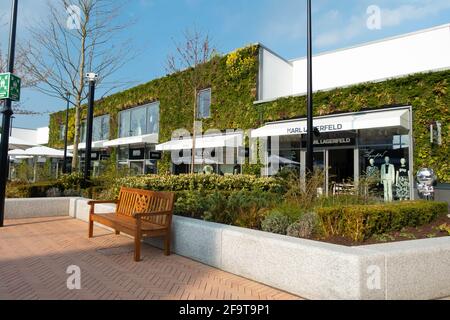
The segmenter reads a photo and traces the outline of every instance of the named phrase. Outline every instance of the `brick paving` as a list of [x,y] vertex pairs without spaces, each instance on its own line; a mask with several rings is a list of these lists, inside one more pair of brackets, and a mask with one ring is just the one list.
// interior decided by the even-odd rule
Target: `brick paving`
[[[15,220],[6,221],[6,227],[0,230],[0,300],[8,299],[83,300],[181,300],[291,300],[300,298],[269,287],[213,268],[176,255],[165,257],[160,250],[144,244],[142,253],[143,261],[139,263],[133,263],[133,240],[124,236],[117,236],[101,228],[95,227],[95,238],[87,239],[87,223],[64,217]],[[70,265],[80,266],[81,272],[81,290],[68,290],[66,284],[69,276],[66,272]]]

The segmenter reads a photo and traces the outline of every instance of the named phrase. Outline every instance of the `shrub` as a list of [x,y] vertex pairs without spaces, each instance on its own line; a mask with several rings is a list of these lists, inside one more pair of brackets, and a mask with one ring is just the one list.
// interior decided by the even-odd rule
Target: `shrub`
[[201,218],[206,210],[206,206],[205,201],[206,195],[202,193],[198,192],[186,191],[188,192],[181,192],[177,193],[176,197],[176,201],[174,207],[174,214],[184,216],[195,218]]
[[206,210],[203,218],[207,221],[209,221],[226,224],[232,224],[237,226],[256,229],[260,229],[262,220],[264,219],[266,210],[271,207],[275,203],[277,196],[271,193],[255,191],[243,191],[221,192],[217,191],[207,196],[205,203]]
[[53,188],[57,188],[54,182],[38,182],[40,183],[28,184],[23,184],[12,186],[8,188],[7,197],[10,198],[32,198],[47,197],[47,191]]
[[72,189],[66,189],[68,190],[64,190],[63,195],[66,197],[80,197],[81,195],[80,191]]
[[367,205],[340,206],[317,209],[325,235],[328,236],[336,235],[349,238],[356,242],[361,242],[375,235],[383,234],[394,231],[399,231],[405,227],[417,227],[430,223],[442,215],[447,213],[448,209],[447,203],[420,201],[413,201],[409,202],[404,202],[387,204]]
[[54,197],[61,197],[62,194],[60,190],[59,189],[59,188],[54,187],[47,190],[46,195],[46,196],[51,198]]
[[287,235],[292,237],[303,238],[307,239],[312,237],[319,224],[319,218],[316,213],[310,212],[312,213],[307,213],[302,215],[299,220],[294,223],[288,227],[287,231]]
[[120,178],[115,181],[115,190],[118,194],[120,186],[158,191],[248,191],[263,191],[282,194],[285,190],[285,184],[283,180],[276,178],[259,178],[248,175],[222,176],[216,175],[205,175],[197,174],[195,175],[149,175],[145,176]]
[[77,190],[82,189],[86,187],[83,174],[79,172],[74,172],[74,173],[63,175],[58,179],[57,183],[60,188],[64,190],[73,189]]
[[262,230],[268,232],[285,235],[287,234],[287,229],[290,225],[292,223],[291,219],[287,216],[277,211],[274,211],[267,215],[267,216],[262,223]]

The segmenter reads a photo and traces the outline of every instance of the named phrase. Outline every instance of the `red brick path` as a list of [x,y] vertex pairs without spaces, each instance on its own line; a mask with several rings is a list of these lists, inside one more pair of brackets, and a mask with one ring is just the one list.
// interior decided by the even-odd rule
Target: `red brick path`
[[[299,299],[294,296],[252,281],[230,274],[176,255],[165,257],[161,251],[147,245],[143,246],[143,262],[133,263],[133,240],[123,236],[116,236],[97,227],[94,239],[87,239],[87,224],[70,218],[40,218],[38,219],[12,220],[6,221],[6,227],[0,230],[0,299],[100,299],[104,300],[117,299],[155,299],[175,300],[179,299],[198,300],[204,299],[217,300],[259,299],[263,300],[280,299]],[[81,290],[68,290],[66,283],[69,276],[66,272],[67,266],[76,265],[81,268]]]

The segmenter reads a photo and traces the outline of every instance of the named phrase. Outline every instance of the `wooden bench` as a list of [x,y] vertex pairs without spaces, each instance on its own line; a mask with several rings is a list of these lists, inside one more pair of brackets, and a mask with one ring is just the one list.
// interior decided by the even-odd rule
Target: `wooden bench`
[[[89,238],[93,238],[93,232],[94,222],[107,226],[115,230],[117,236],[122,232],[134,237],[135,243],[135,251],[134,258],[136,262],[141,261],[141,242],[143,237],[164,237],[164,251],[166,256],[170,255],[171,227],[174,203],[174,194],[167,192],[154,192],[150,191],[126,188],[121,188],[118,201],[91,201],[87,203],[90,205],[89,226]],[[107,214],[95,214],[95,205],[100,204],[109,204],[109,203],[117,205],[115,213]]]

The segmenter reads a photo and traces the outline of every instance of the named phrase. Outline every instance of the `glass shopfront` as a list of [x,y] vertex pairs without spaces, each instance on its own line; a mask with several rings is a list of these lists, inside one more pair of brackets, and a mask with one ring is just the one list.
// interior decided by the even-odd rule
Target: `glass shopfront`
[[[399,200],[408,200],[412,198],[413,183],[411,161],[412,163],[412,133],[410,129],[410,119],[402,115],[402,125],[386,127],[316,133],[314,140],[314,168],[323,172],[324,178],[324,187],[317,192],[329,195],[354,193],[359,182],[364,182],[371,196],[383,199],[387,202]],[[268,175],[272,175],[286,168],[297,171],[303,176],[306,171],[306,134],[287,134],[268,138],[269,150],[267,154]],[[351,113],[334,118],[330,117],[326,121],[339,123],[343,117],[355,117]],[[265,127],[270,129],[283,127],[278,122]],[[383,119],[379,117],[382,113],[376,114],[381,120],[379,125],[383,125]],[[402,110],[406,110],[406,115],[410,116],[407,108]],[[289,122],[285,127],[290,128],[291,124]],[[287,132],[298,132],[288,129]],[[364,119],[370,119],[366,114]]]
[[[201,173],[205,174],[209,173],[213,173],[221,175],[237,175],[242,173],[242,166],[237,162],[239,149],[237,148],[222,148],[222,155],[215,155],[216,150],[198,149],[196,151],[196,157],[194,169],[194,173]],[[187,150],[186,154],[180,149],[179,154],[180,160],[182,160],[182,164],[173,164],[172,172],[175,174],[185,174],[190,173],[191,164],[192,162],[191,151]],[[233,155],[234,163],[227,163],[230,161],[225,161],[227,156],[228,155]]]
[[157,174],[157,160],[155,156],[155,149],[154,145],[136,145],[134,146],[122,146],[118,148],[118,168],[125,171],[129,172],[129,174],[134,176],[150,174]]

